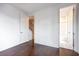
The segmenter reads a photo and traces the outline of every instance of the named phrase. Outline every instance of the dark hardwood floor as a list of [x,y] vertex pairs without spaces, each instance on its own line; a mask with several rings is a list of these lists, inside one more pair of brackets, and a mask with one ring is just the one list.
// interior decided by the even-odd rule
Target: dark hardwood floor
[[59,49],[57,48],[46,46],[38,44],[35,44],[35,47],[33,48],[31,56],[58,56],[59,54]]
[[60,56],[58,55],[63,56],[71,56],[75,55],[73,56],[78,55],[76,52],[74,52],[71,50],[66,49],[62,48],[58,49],[60,48],[57,48],[46,46],[39,44],[35,44],[35,47],[32,47],[32,41],[28,41],[30,42],[26,42],[17,46],[10,48],[4,51],[0,52],[0,56]]
[[59,55],[62,56],[78,56],[79,54],[76,52],[72,50],[63,48],[60,48],[59,51]]

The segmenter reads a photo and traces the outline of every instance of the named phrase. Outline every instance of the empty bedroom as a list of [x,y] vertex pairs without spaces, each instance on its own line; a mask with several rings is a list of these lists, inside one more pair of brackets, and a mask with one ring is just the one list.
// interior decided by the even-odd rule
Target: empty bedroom
[[79,34],[79,4],[77,3],[0,3],[0,56],[79,56],[79,36],[78,38]]

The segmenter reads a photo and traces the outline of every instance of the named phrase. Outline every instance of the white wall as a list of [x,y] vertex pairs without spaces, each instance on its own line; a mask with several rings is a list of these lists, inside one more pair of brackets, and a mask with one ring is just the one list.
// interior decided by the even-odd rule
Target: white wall
[[59,34],[58,30],[59,32],[59,28],[58,25],[59,27],[58,22],[58,14],[59,16],[58,12],[58,8],[53,7],[50,7],[42,9],[35,13],[34,12],[35,20],[35,43],[36,43],[48,46],[54,47],[58,47],[59,46],[59,42],[58,44],[59,40],[58,32]]
[[[20,22],[21,20],[25,20],[23,17],[25,17],[27,15],[20,11],[19,10],[9,5],[6,4],[0,4],[0,51],[4,50],[9,48],[25,42],[28,41],[31,39],[31,36],[28,34],[29,33],[29,30],[28,30],[28,24],[26,28],[23,22]],[[23,37],[24,34],[26,34],[26,37],[24,36],[24,38],[20,38]],[[20,32],[24,32],[21,34]],[[21,30],[21,28],[24,28]],[[21,15],[21,14],[23,14]],[[23,16],[22,15],[23,15]],[[31,34],[31,33],[30,33]],[[23,34],[23,35],[22,34]],[[30,38],[29,38],[30,37]]]
[[76,11],[77,17],[77,35],[78,33],[77,37],[78,39],[76,43],[77,43],[77,47],[78,47],[76,51],[79,53],[79,4],[77,4],[77,13]]
[[79,53],[79,36],[78,38],[79,34],[79,4],[75,4],[74,9],[74,50]]
[[74,51],[78,52],[78,24],[77,13],[78,13],[77,10],[77,5],[75,3],[74,8],[74,22],[73,20],[74,24]]

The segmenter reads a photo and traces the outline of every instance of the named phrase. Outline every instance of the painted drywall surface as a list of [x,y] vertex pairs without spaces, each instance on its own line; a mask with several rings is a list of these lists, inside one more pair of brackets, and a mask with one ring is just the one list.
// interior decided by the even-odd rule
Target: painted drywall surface
[[59,29],[58,25],[59,27],[58,22],[58,14],[59,16],[58,12],[58,8],[53,7],[49,7],[44,9],[43,9],[35,13],[34,12],[35,20],[35,29],[34,27],[35,31],[35,43],[36,43],[48,46],[54,47],[58,47],[59,45],[58,41],[59,43],[59,33],[58,35],[59,31],[58,33]]
[[[22,16],[20,16],[22,12],[11,6],[6,4],[0,4],[0,51],[4,50],[17,45],[27,41],[31,39],[28,38],[28,36],[31,37],[28,35],[29,31],[27,28],[29,27],[24,28],[26,27],[23,27],[23,30],[22,29],[23,33],[22,34],[24,33],[26,34],[26,37],[23,37],[26,39],[22,39],[21,36],[24,36],[20,34],[22,33],[19,32],[21,32],[20,28],[21,30],[22,26],[19,25],[24,25],[20,23],[23,23],[19,21],[23,19],[22,17],[26,17],[24,16],[20,17]],[[25,29],[26,29],[26,30],[25,31]]]
[[78,36],[77,34],[78,39],[76,43],[77,43],[77,50],[78,48],[77,52],[79,53],[79,4],[77,4],[77,30]]
[[77,12],[78,14],[77,9],[77,5],[74,5],[74,16],[73,19],[74,17],[73,21],[74,22],[73,25],[74,30],[73,28],[74,32],[73,34],[74,34],[73,40],[74,38],[74,46],[73,44],[74,48],[74,51],[78,52],[78,23]]

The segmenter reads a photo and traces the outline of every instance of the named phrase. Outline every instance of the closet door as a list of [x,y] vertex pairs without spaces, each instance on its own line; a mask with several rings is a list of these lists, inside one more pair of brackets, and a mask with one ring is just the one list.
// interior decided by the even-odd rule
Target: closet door
[[74,42],[73,44],[74,40],[74,37],[73,32],[74,34],[74,29],[72,28],[74,28],[73,24],[74,26],[73,22],[74,18],[73,20],[73,6],[67,6],[69,7],[65,7],[61,9],[60,10],[60,47],[68,49],[72,49],[73,51],[74,47]]

